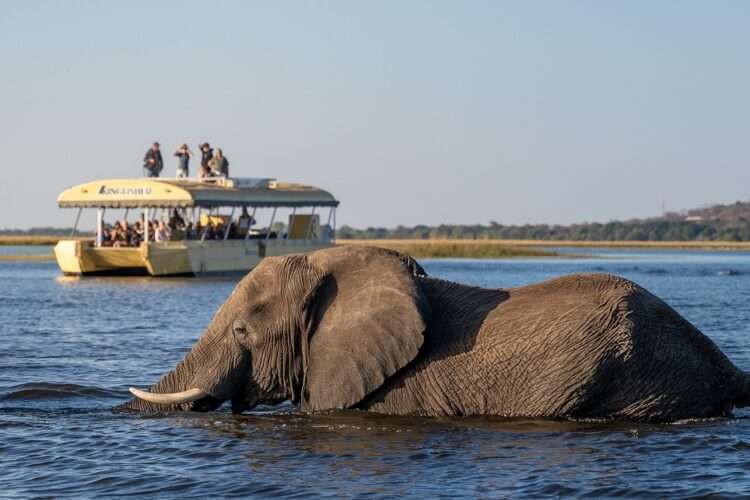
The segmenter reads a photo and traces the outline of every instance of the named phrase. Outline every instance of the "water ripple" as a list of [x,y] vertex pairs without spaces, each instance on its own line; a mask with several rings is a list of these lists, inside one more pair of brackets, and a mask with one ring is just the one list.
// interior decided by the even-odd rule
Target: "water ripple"
[[4,389],[0,389],[0,401],[52,399],[85,398],[97,399],[117,397],[117,392],[96,387],[65,383],[42,382],[40,383],[34,383],[22,384]]
[[[90,497],[139,496],[167,498],[282,497],[296,498],[325,497],[423,498],[428,497],[696,497],[733,498],[750,496],[750,411],[739,412],[736,419],[687,420],[669,425],[534,420],[391,418],[351,411],[312,416],[302,414],[290,405],[259,408],[247,415],[232,415],[226,407],[209,414],[166,413],[147,415],[112,412],[112,407],[126,399],[128,385],[148,386],[185,354],[234,285],[233,280],[61,279],[53,265],[0,265],[0,276],[7,296],[0,305],[0,327],[5,341],[0,344],[0,497]],[[424,261],[427,272],[438,277],[499,288],[515,286],[573,272],[610,272],[632,278],[663,298],[709,335],[740,366],[750,371],[750,257],[738,253],[663,252],[602,252],[598,259],[498,261]]]

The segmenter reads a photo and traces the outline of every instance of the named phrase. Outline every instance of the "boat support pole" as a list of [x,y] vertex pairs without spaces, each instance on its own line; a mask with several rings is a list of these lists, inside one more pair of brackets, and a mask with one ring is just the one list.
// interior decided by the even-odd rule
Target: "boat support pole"
[[329,211],[327,222],[327,226],[328,224],[330,226],[334,209],[332,206]]
[[232,221],[235,211],[235,207],[233,207],[230,214],[229,219],[229,221],[225,230],[223,239],[227,241],[229,233],[231,227]]
[[271,231],[272,233],[272,228],[277,211],[278,207],[274,207],[271,218],[266,236],[266,241],[270,239]]
[[97,210],[97,223],[96,246],[101,247],[103,243],[103,223],[104,209],[100,207]]
[[144,211],[144,240],[147,244],[149,240],[149,208],[145,208]]
[[79,207],[75,221],[71,231],[70,236],[71,238],[75,235],[79,221],[83,208]]
[[332,218],[334,211],[334,207],[331,207],[329,210],[328,218],[327,223],[326,222],[328,232],[331,233],[331,228],[332,230],[331,224]]
[[250,232],[254,223],[255,223],[255,218],[257,207],[255,206],[254,205],[252,213],[250,217],[250,223],[249,223],[247,232],[245,236],[245,240],[249,240]]

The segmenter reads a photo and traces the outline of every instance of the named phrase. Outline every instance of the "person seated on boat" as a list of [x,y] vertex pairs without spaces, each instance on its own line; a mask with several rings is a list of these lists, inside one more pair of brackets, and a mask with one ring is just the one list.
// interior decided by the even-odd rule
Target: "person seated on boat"
[[217,223],[213,228],[212,235],[212,239],[218,240],[222,240],[224,238],[224,234],[226,229],[225,225],[221,223]]
[[185,178],[189,177],[189,165],[190,159],[194,155],[187,145],[188,144],[183,144],[174,152],[174,156],[178,158],[178,165],[176,173],[176,177],[181,178]]
[[146,177],[158,177],[163,168],[163,159],[160,150],[160,146],[158,142],[154,142],[151,148],[146,151],[144,158],[144,172]]
[[127,243],[131,241],[132,235],[133,232],[131,227],[126,219],[122,219],[121,226],[126,238]]
[[110,233],[110,239],[108,246],[117,248],[117,247],[121,246],[120,237],[119,232],[120,234],[120,230],[118,225],[115,225]]
[[120,230],[120,225],[119,221],[115,221],[115,223],[109,227],[108,233],[109,243],[110,244],[106,246],[113,246],[114,241],[117,239],[118,234]]
[[210,170],[209,163],[213,157],[213,151],[210,147],[209,143],[205,142],[199,146],[201,153],[201,167],[199,173],[199,178],[207,178],[210,174]]
[[210,160],[208,164],[210,168],[210,175],[214,177],[228,177],[229,162],[227,158],[225,157],[221,148],[216,148],[216,152],[214,157]]
[[112,247],[112,240],[111,229],[110,225],[105,223],[102,227],[102,231],[101,246],[106,247]]
[[255,222],[254,218],[247,212],[247,207],[243,207],[242,212],[238,219],[237,230],[237,236],[244,238],[244,235],[247,234],[250,229]]
[[156,241],[156,234],[158,230],[159,226],[159,222],[156,220],[152,220],[150,223],[150,241]]
[[185,226],[185,222],[179,213],[178,209],[174,209],[168,223],[170,229],[173,230],[183,229]]
[[164,242],[169,241],[171,236],[171,232],[168,226],[163,221],[159,221],[157,228],[155,232],[155,242]]
[[130,245],[134,247],[139,247],[144,238],[144,227],[140,219],[134,224],[130,241]]
[[116,248],[127,247],[129,242],[127,234],[127,230],[121,224],[113,229],[111,238],[112,242],[112,247]]

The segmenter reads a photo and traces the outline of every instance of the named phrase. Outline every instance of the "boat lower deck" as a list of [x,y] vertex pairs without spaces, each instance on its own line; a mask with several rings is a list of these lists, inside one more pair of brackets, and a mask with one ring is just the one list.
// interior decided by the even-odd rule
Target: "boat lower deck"
[[332,242],[328,240],[306,239],[271,239],[265,240],[249,239],[247,240],[191,240],[143,243],[138,247],[95,247],[91,242],[76,240],[62,240],[55,247],[55,255],[62,272],[71,275],[141,275],[164,276],[218,274],[246,272],[255,267],[263,257],[306,252],[330,246]]

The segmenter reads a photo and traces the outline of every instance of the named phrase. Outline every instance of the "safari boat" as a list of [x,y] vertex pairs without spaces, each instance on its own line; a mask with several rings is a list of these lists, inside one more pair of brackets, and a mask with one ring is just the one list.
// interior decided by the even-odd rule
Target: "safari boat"
[[[303,252],[328,247],[335,243],[335,220],[338,201],[328,192],[312,186],[280,182],[274,179],[226,178],[192,179],[162,178],[139,178],[94,181],[68,188],[58,198],[58,207],[78,209],[70,239],[59,241],[53,250],[59,267],[67,275],[148,275],[157,276],[244,272],[254,268],[263,257]],[[121,228],[120,215],[123,221],[135,216],[140,240],[110,241],[112,223]],[[96,210],[96,233],[93,239],[75,238],[82,213],[86,209]],[[166,239],[161,231],[160,238],[154,238],[155,227],[175,221]],[[267,215],[267,224],[258,225],[263,212]],[[327,217],[327,224],[321,224],[321,216]],[[120,231],[127,237],[130,232]]]

